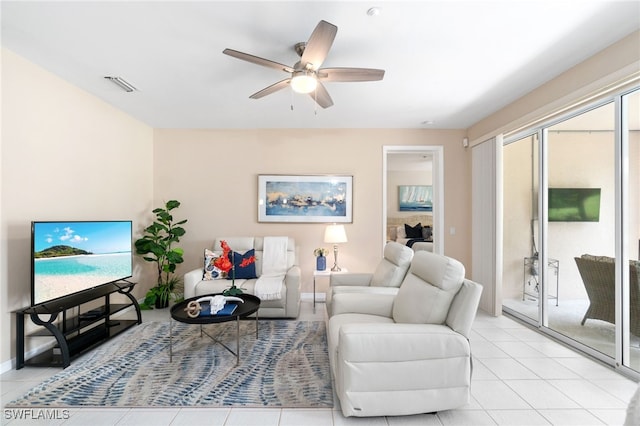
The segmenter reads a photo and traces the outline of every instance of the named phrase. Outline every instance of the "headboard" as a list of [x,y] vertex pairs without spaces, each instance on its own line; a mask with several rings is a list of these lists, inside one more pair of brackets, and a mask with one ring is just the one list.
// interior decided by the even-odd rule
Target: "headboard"
[[396,217],[387,217],[387,239],[395,241],[397,237],[396,231],[397,227],[406,224],[414,226],[420,223],[424,226],[430,226],[433,228],[433,215],[410,215],[412,216]]

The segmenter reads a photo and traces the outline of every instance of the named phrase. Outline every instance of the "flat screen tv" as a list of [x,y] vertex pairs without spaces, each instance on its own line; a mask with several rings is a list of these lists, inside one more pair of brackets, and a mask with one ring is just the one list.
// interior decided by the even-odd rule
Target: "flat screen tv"
[[548,195],[548,222],[599,222],[601,192],[600,188],[549,188]]
[[31,300],[33,306],[76,293],[82,292],[132,276],[132,221],[63,221],[39,222],[33,221],[31,237],[32,248],[31,252],[32,264]]

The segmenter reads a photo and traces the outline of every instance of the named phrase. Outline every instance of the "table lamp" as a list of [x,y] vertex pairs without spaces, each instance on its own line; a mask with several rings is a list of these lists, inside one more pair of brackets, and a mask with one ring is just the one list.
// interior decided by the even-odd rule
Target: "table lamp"
[[337,272],[341,271],[341,268],[337,265],[338,249],[338,244],[347,242],[347,238],[345,230],[344,225],[333,224],[328,226],[325,231],[324,242],[333,244],[334,258],[334,264],[330,271]]

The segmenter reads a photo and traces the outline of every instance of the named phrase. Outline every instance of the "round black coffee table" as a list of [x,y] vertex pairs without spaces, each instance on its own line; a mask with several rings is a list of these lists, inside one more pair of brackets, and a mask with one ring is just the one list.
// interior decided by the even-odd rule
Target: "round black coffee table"
[[[193,297],[176,304],[170,310],[172,319],[176,321],[191,324],[196,324],[200,325],[201,336],[204,334],[236,356],[236,366],[240,361],[240,344],[239,340],[240,336],[240,319],[255,313],[256,339],[258,338],[258,316],[257,312],[260,306],[260,299],[254,295],[246,294],[238,295],[245,302],[226,302],[229,303],[235,303],[238,305],[234,312],[230,315],[204,315],[193,318],[188,316],[185,310],[189,302],[197,300],[203,297],[215,296],[219,294],[210,294]],[[236,321],[236,352],[215,337],[210,335],[203,329],[203,325]],[[170,321],[170,363],[172,360],[172,327],[173,321]]]

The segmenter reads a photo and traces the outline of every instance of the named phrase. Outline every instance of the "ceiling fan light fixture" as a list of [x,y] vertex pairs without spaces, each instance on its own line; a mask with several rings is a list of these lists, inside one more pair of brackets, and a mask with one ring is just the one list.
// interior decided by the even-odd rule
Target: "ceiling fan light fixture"
[[307,94],[312,92],[316,89],[317,85],[317,80],[315,76],[312,72],[304,71],[296,71],[293,76],[291,80],[291,87],[296,93]]

